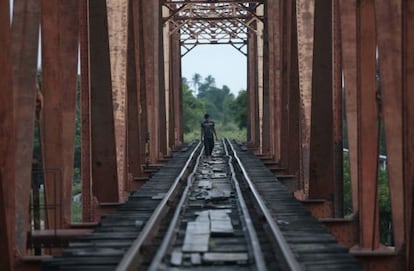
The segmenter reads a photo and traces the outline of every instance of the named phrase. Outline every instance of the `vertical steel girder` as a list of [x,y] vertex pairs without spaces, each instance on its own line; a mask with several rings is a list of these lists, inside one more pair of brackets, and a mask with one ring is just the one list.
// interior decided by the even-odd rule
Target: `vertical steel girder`
[[264,140],[265,146],[265,151],[272,155],[273,159],[277,162],[280,162],[280,157],[281,111],[281,92],[281,38],[281,26],[283,17],[283,13],[281,10],[281,1],[268,1],[265,7],[265,10],[267,21],[265,25],[265,34],[268,38],[265,38],[265,55],[267,55],[264,61],[265,66],[264,83],[264,92],[268,95],[268,99],[264,98],[265,108],[268,112],[264,114],[264,127],[269,130]]
[[357,57],[358,99],[358,154],[359,158],[358,173],[359,180],[360,242],[361,248],[372,249],[377,249],[379,245],[378,205],[377,192],[378,157],[379,153],[378,146],[378,111],[376,81],[376,37],[374,0],[362,0],[358,9],[357,26],[357,48],[358,52]]
[[[290,68],[290,74],[288,78],[289,82],[289,86],[287,89],[288,93],[288,104],[289,108],[288,125],[288,134],[289,132],[288,141],[289,150],[288,165],[288,173],[299,176],[300,168],[300,149],[301,145],[300,134],[300,126],[298,125],[300,122],[300,101],[299,78],[298,53],[297,30],[297,21],[296,16],[295,1],[292,1],[291,18],[291,49],[289,56],[291,65]],[[297,189],[303,189],[303,185],[301,188],[299,183]]]
[[125,188],[127,180],[127,164],[126,160],[127,126],[127,55],[128,33],[128,0],[107,1],[108,35],[109,39],[109,51],[110,59],[113,111],[116,157],[116,164],[118,180],[118,186],[119,200],[124,201],[127,197]]
[[331,0],[319,0],[315,2],[315,16],[314,23],[316,31],[314,35],[312,85],[311,112],[310,151],[310,157],[309,164],[310,168],[309,177],[309,198],[314,199],[324,199],[333,200],[334,192],[334,167],[333,124],[333,119],[332,62],[332,4]]
[[[129,13],[130,21],[128,25],[128,46],[127,69],[127,109],[128,113],[127,128],[128,133],[127,136],[127,150],[128,172],[133,177],[138,177],[143,175],[141,164],[143,163],[143,145],[140,140],[139,102],[138,97],[139,97],[137,79],[137,70],[138,68],[135,59],[135,53],[136,55],[134,39],[135,39],[133,18],[135,10],[134,9],[134,4],[130,0]],[[138,189],[137,188],[134,183],[128,182],[128,190]]]
[[[146,1],[142,2],[143,22],[144,49],[145,84],[147,111],[147,116],[149,143],[149,160],[153,163],[157,162],[160,157],[160,153],[163,151],[161,142],[161,131],[165,131],[165,128],[160,127],[165,123],[165,105],[162,101],[165,94],[162,88],[164,79],[163,72],[161,72],[162,62],[160,61],[162,52],[161,41],[162,33],[160,19],[160,5],[159,0],[154,1]],[[164,115],[164,121],[160,123],[160,121]],[[162,136],[165,137],[165,132]]]
[[352,202],[353,214],[357,213],[359,209],[358,192],[358,185],[359,181],[358,176],[358,152],[357,129],[357,120],[358,116],[357,105],[357,46],[357,21],[356,0],[340,0],[339,5],[340,10],[342,55],[343,74],[345,83],[345,108],[347,123],[347,131],[350,166],[350,172],[352,192]]
[[333,41],[332,46],[333,50],[332,55],[333,59],[332,74],[333,108],[333,129],[334,151],[334,177],[333,179],[335,187],[334,212],[335,217],[344,217],[344,193],[343,146],[343,109],[342,66],[342,53],[339,8],[339,0],[335,0],[332,2],[333,26],[332,37]]
[[60,228],[71,222],[72,183],[75,127],[75,108],[76,94],[78,41],[79,31],[79,20],[78,15],[79,7],[77,1],[56,1],[42,0],[42,76],[44,103],[42,126],[42,142],[44,158],[45,176],[46,202],[52,209],[48,209],[48,227],[53,228]]
[[171,100],[170,104],[172,108],[170,110],[172,114],[171,123],[171,141],[171,147],[174,148],[182,144],[183,140],[182,109],[182,102],[181,79],[181,68],[180,45],[180,38],[179,33],[175,33],[171,35],[170,44],[170,61],[171,65],[170,70],[170,94]]
[[407,262],[407,270],[414,271],[414,186],[414,110],[413,106],[414,102],[414,92],[412,91],[414,87],[414,1],[403,1],[403,19],[404,23],[403,34],[403,69],[403,87],[404,93],[403,97],[404,119],[404,167],[405,215],[404,213],[406,229],[405,238],[407,246],[406,258]]
[[[258,53],[257,38],[253,32],[249,29],[250,32],[248,40],[247,51],[247,72],[248,76],[247,81],[248,108],[247,121],[248,125],[247,138],[249,145],[253,148],[259,147],[260,130],[259,125],[260,124],[259,117],[259,108],[258,101],[259,103],[258,92],[258,72],[257,68],[258,62]],[[256,27],[256,25],[253,26]]]
[[375,7],[377,30],[378,55],[380,68],[381,96],[382,113],[384,121],[385,134],[387,147],[387,166],[391,201],[394,241],[395,247],[400,248],[404,242],[405,223],[404,218],[404,193],[403,170],[403,107],[402,64],[402,4],[400,0],[392,1],[380,1],[376,0]]
[[31,176],[35,114],[35,104],[37,90],[36,85],[37,62],[40,16],[40,0],[16,0],[14,3],[13,13],[12,36],[13,76],[13,89],[15,97],[16,147],[16,167],[15,171],[16,177],[16,195],[16,247],[21,255],[25,254],[27,239],[27,233],[30,227],[29,210],[30,206]]
[[310,152],[311,120],[312,85],[313,46],[314,40],[314,16],[315,0],[296,0],[297,32],[298,51],[299,73],[300,105],[300,135],[301,141],[300,164],[300,187],[305,195],[305,196],[309,196]]
[[94,221],[92,199],[92,195],[91,152],[91,128],[90,91],[89,60],[89,16],[88,12],[89,8],[89,0],[80,0],[80,70],[81,76],[80,87],[81,103],[80,107],[81,113],[81,170],[82,192],[82,222],[90,222]]
[[108,24],[106,6],[106,2],[97,0],[89,0],[89,54],[90,102],[90,106],[92,166],[92,188],[94,197],[100,202],[117,202],[120,200],[116,156],[116,152],[112,90],[108,32],[107,25]]
[[15,228],[14,230],[15,222],[15,176],[14,172],[15,136],[14,101],[12,85],[12,61],[11,46],[10,17],[9,1],[0,1],[0,44],[2,44],[2,50],[0,50],[0,118],[2,121],[0,127],[0,224],[1,228],[0,233],[0,250],[2,254],[0,258],[0,270],[14,270]]

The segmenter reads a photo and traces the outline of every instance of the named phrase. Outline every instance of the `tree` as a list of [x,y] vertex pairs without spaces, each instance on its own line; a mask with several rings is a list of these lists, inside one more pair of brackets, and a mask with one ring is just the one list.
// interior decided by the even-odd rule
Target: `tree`
[[192,84],[196,91],[198,92],[199,87],[201,83],[202,77],[200,74],[196,73],[195,73],[192,78]]

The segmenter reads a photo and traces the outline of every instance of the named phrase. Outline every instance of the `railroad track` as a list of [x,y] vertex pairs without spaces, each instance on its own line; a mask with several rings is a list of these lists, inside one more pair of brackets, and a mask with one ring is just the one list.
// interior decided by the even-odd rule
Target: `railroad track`
[[[208,159],[202,155],[200,144],[193,147],[185,162],[181,161],[182,168],[175,179],[171,177],[171,172],[161,174],[175,180],[161,183],[151,180],[144,189],[132,194],[128,203],[121,210],[122,215],[114,214],[111,220],[116,219],[117,223],[111,224],[113,233],[107,236],[113,241],[101,240],[104,244],[109,242],[110,246],[100,251],[96,242],[74,242],[66,252],[66,256],[53,261],[46,270],[149,270],[153,271],[168,270],[274,270],[305,271],[324,270],[362,270],[358,262],[347,253],[347,249],[337,244],[335,240],[292,196],[263,165],[258,159],[236,144],[225,140],[216,144],[213,156]],[[139,224],[136,231],[126,234],[128,238],[122,239],[118,231],[125,225],[129,226],[134,222]],[[107,258],[98,257],[103,253],[107,253]],[[70,263],[72,259],[77,259],[77,264]],[[135,204],[130,202],[139,199]]]

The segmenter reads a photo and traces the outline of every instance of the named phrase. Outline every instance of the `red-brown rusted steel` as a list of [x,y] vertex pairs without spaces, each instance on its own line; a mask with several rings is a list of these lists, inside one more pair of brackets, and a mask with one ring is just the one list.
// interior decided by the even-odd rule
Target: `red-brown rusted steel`
[[309,166],[310,152],[311,115],[312,89],[312,73],[313,53],[314,31],[314,14],[315,0],[296,0],[297,26],[298,55],[299,65],[299,78],[300,100],[300,128],[301,148],[300,165],[301,165],[299,178],[300,177],[301,188],[305,196],[308,196],[309,192],[309,178],[310,170]]
[[290,58],[292,47],[291,41],[292,21],[292,11],[293,5],[292,1],[281,1],[281,8],[282,12],[281,21],[281,65],[281,102],[280,107],[281,117],[280,130],[281,128],[280,137],[280,157],[279,166],[287,170],[289,166],[288,164],[289,160],[289,148],[288,144],[284,144],[289,140],[289,116],[290,112],[289,103],[289,95],[291,67],[291,56]]
[[[289,56],[291,65],[290,67],[289,86],[287,90],[289,93],[288,101],[289,111],[289,120],[288,118],[289,132],[288,142],[289,150],[288,173],[294,175],[299,176],[300,168],[300,129],[299,123],[300,121],[300,103],[299,80],[298,54],[297,39],[297,25],[295,5],[295,1],[292,1],[292,10],[291,25],[292,25],[290,34],[291,36],[291,50]],[[299,181],[297,189],[304,189]]]
[[[249,34],[247,49],[247,89],[248,112],[247,117],[248,128],[247,131],[248,132],[247,137],[248,142],[251,147],[256,148],[259,146],[259,141],[260,133],[259,126],[260,120],[259,122],[258,91],[258,72],[257,68],[258,62],[258,52],[257,39],[256,35],[252,30],[248,30]],[[256,27],[256,23],[251,27]]]
[[144,50],[145,86],[147,107],[149,146],[149,158],[150,162],[155,163],[160,157],[160,125],[163,124],[159,122],[160,116],[160,111],[163,112],[161,108],[160,97],[160,90],[163,79],[160,75],[160,42],[160,9],[159,0],[153,1],[142,1],[142,8],[143,22]]
[[171,66],[170,71],[171,76],[170,81],[170,90],[172,102],[170,104],[172,108],[171,112],[172,116],[171,122],[172,124],[171,128],[172,138],[171,146],[173,149],[182,144],[182,133],[183,135],[182,126],[182,100],[181,79],[182,75],[181,71],[180,34],[177,32],[171,35],[170,44],[171,48],[170,55]]
[[334,194],[334,168],[333,123],[332,68],[332,0],[319,0],[315,2],[315,17],[314,21],[315,29],[319,29],[314,33],[313,59],[311,113],[312,115],[310,145],[310,158],[309,163],[310,167],[309,180],[309,199],[325,199],[333,202]]
[[402,65],[402,5],[401,0],[387,1],[380,1],[376,0],[375,4],[377,31],[378,54],[380,67],[381,96],[382,112],[384,120],[385,135],[387,147],[387,166],[390,189],[391,204],[394,240],[394,245],[399,249],[403,244],[405,239],[404,236],[405,227],[404,214],[404,194],[403,171],[403,120]]
[[77,69],[78,60],[77,55],[78,50],[79,22],[78,14],[79,8],[77,1],[66,2],[54,1],[42,1],[42,77],[44,102],[42,139],[44,159],[44,168],[54,170],[51,174],[45,173],[46,202],[53,207],[48,212],[48,227],[53,228],[60,228],[70,223],[71,219],[71,199],[73,166],[75,123],[75,112]]
[[414,271],[414,188],[414,107],[412,106],[414,103],[414,92],[412,91],[414,87],[414,1],[403,1],[403,17],[404,21],[403,36],[403,56],[403,73],[404,105],[403,103],[404,113],[404,179],[405,183],[404,187],[405,193],[405,211],[406,231],[405,238],[407,245],[406,257],[407,265],[407,270]]
[[35,114],[35,103],[37,91],[36,84],[36,79],[39,31],[40,15],[40,0],[16,0],[14,3],[13,13],[12,36],[13,44],[12,48],[13,62],[13,87],[16,105],[15,119],[16,123],[16,190],[19,191],[16,195],[16,247],[21,255],[25,254],[27,239],[27,233],[29,229],[30,222],[29,217],[31,181],[31,176],[33,145]]
[[9,1],[0,1],[0,43],[3,46],[0,52],[0,118],[2,121],[0,127],[0,225],[2,230],[0,232],[0,250],[2,254],[0,258],[0,270],[14,270],[15,228],[15,173],[14,175],[15,139],[14,106],[12,71],[12,61],[11,42]]
[[264,86],[268,88],[269,94],[269,100],[264,102],[269,102],[269,134],[265,137],[270,137],[269,147],[269,151],[275,161],[280,162],[281,117],[282,107],[281,98],[282,94],[281,85],[281,47],[282,35],[281,31],[283,14],[281,7],[281,1],[277,0],[278,1],[268,1],[266,5],[266,11],[267,23],[265,27],[268,38],[264,41],[267,42],[267,55],[265,62],[268,66],[264,69],[265,73],[265,79]]
[[117,169],[118,183],[118,190],[120,202],[126,200],[127,196],[125,186],[127,183],[126,141],[127,131],[127,55],[128,33],[128,0],[107,1],[108,32],[109,40],[109,48],[111,73],[112,94],[114,122]]
[[[142,175],[141,160],[141,154],[143,146],[140,143],[139,111],[138,100],[138,90],[135,55],[134,36],[134,24],[132,20],[133,16],[133,4],[131,0],[129,8],[129,18],[131,19],[128,26],[129,31],[128,36],[127,78],[127,91],[128,89],[127,98],[128,96],[127,102],[128,118],[127,123],[128,127],[127,142],[128,172],[133,177],[138,177]],[[127,188],[130,191],[138,188],[136,182],[128,183]]]
[[82,193],[82,222],[91,222],[94,220],[92,200],[91,156],[91,132],[90,95],[89,72],[89,17],[88,13],[89,7],[89,0],[80,0],[80,72],[81,76],[80,80],[81,102],[80,108],[81,114],[81,167]]
[[79,26],[79,1],[64,1],[60,7],[60,12],[65,15],[60,17],[59,40],[61,49],[60,54],[60,69],[62,74],[60,81],[61,86],[60,88],[63,93],[62,120],[62,124],[63,166],[63,194],[62,209],[64,213],[64,220],[65,226],[71,224],[72,202],[72,194],[74,159],[75,135],[76,93],[77,92],[78,72]]
[[357,213],[359,208],[358,195],[358,161],[357,148],[358,144],[357,137],[357,118],[358,114],[357,109],[357,52],[356,48],[357,36],[356,26],[357,4],[356,0],[340,0],[339,5],[340,12],[342,56],[342,61],[344,81],[345,91],[344,90],[345,100],[345,108],[347,123],[347,130],[350,168],[350,172],[352,192],[352,203],[353,213]]
[[342,56],[339,9],[339,0],[335,0],[332,2],[333,8],[333,18],[332,22],[333,26],[333,45],[333,55],[332,53],[333,61],[333,82],[332,86],[333,90],[333,128],[334,150],[334,176],[335,174],[334,183],[335,187],[334,206],[334,216],[339,218],[344,216],[344,189],[343,166],[343,99],[342,76]]
[[358,111],[362,113],[358,115],[358,154],[360,159],[358,168],[359,184],[359,196],[360,244],[361,248],[374,250],[379,247],[378,205],[377,192],[378,156],[378,115],[376,85],[376,36],[375,19],[374,0],[362,0],[360,3],[357,23],[358,35],[357,39],[358,57],[357,61],[358,91]]
[[142,1],[133,1],[132,5],[133,11],[133,18],[134,44],[136,76],[137,88],[138,121],[139,133],[139,143],[141,147],[139,155],[140,155],[140,166],[142,171],[142,167],[146,161],[147,144],[147,133],[148,129],[147,118],[147,101],[145,87],[146,70],[145,69],[145,60],[144,56],[145,54],[144,49],[143,20]]
[[[269,27],[268,23],[265,23],[263,34],[263,76],[262,74],[263,81],[263,85],[262,112],[262,122],[261,149],[261,153],[271,157],[271,148],[272,146],[274,133],[273,132],[272,118],[273,110],[273,89],[270,88],[270,75],[268,71],[272,51],[269,44],[270,44],[269,40],[272,33],[268,28]],[[265,13],[267,12],[265,9]]]
[[106,1],[102,1],[90,0],[89,5],[89,62],[91,102],[91,140],[92,162],[92,186],[93,194],[99,202],[119,202],[115,139],[113,107],[111,84],[111,77],[109,47],[107,23]]

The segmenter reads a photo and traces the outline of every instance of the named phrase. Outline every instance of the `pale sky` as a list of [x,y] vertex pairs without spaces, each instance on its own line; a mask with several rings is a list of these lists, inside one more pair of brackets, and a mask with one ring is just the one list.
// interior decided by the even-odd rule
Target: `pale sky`
[[227,85],[236,96],[240,90],[245,90],[247,85],[247,58],[236,49],[229,45],[199,45],[182,58],[182,76],[187,78],[187,80],[191,82],[192,76],[196,73],[200,74],[203,79],[209,75],[212,75],[216,81],[216,86],[220,88],[224,85]]

